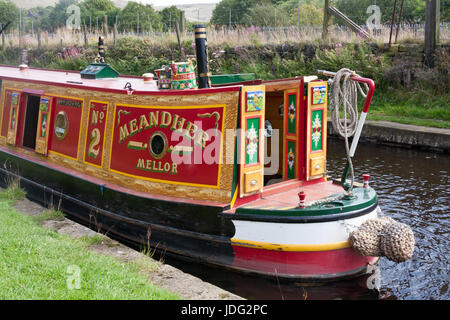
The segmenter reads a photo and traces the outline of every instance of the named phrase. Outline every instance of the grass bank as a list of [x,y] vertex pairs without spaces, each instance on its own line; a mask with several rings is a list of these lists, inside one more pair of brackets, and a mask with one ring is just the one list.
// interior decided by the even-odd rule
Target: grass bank
[[142,267],[141,263],[133,262],[122,262],[114,258],[97,254],[89,251],[87,247],[93,243],[91,237],[84,237],[77,240],[42,227],[37,223],[43,218],[37,219],[19,213],[11,207],[17,196],[21,195],[20,191],[9,189],[0,193],[0,299],[17,300],[27,299],[72,300],[117,300],[139,299],[152,300],[166,300],[181,299],[178,296],[151,284],[147,279],[145,275],[139,272]]

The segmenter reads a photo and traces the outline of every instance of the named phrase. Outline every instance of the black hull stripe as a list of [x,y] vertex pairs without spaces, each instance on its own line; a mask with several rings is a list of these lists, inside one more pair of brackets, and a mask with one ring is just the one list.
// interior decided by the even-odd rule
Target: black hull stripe
[[[45,186],[11,172],[0,167],[0,171],[7,175],[17,178],[26,183],[39,188],[46,192],[53,194],[53,195],[69,201],[77,205],[85,208],[95,213],[100,214],[117,221],[121,221],[130,224],[145,228],[148,228],[156,230],[200,240],[211,241],[224,244],[230,244],[229,238],[194,232],[186,230],[183,230],[167,226],[163,226],[158,224],[150,223],[123,216],[97,207],[85,202]],[[88,221],[82,217],[77,215],[81,220]]]

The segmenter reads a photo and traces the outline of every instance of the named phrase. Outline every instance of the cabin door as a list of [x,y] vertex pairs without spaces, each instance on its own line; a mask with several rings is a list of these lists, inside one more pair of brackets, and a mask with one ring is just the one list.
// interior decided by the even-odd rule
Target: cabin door
[[21,109],[21,94],[18,92],[13,91],[11,95],[10,109],[8,125],[7,139],[7,143],[11,145],[15,146],[16,144],[18,130],[19,114]]
[[49,134],[49,127],[51,115],[52,98],[47,96],[41,96],[39,104],[39,114],[37,124],[35,146],[35,151],[40,154],[47,155],[48,148]]
[[241,97],[241,120],[240,143],[240,197],[258,193],[262,191],[264,180],[264,146],[265,98],[265,86],[247,86],[242,88]]
[[283,160],[282,171],[283,180],[296,179],[303,179],[303,159],[304,155],[303,150],[303,140],[304,134],[302,128],[304,128],[304,110],[302,101],[303,97],[303,92],[302,88],[303,84],[303,79],[299,88],[289,89],[284,91],[284,113],[283,117],[284,121],[283,128]]
[[306,152],[306,166],[307,180],[323,178],[325,176],[327,139],[327,82],[318,80],[317,81],[308,82],[307,105],[307,115]]

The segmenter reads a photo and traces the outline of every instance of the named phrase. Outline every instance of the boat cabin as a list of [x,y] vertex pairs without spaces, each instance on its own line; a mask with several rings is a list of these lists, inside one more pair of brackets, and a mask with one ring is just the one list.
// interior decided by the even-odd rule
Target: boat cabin
[[[324,181],[326,157],[327,83],[313,76],[269,81],[253,80],[227,83],[222,76],[220,84],[204,89],[168,90],[159,89],[156,80],[141,77],[125,76],[104,77],[84,76],[78,72],[0,66],[1,108],[0,133],[0,148],[30,159],[81,175],[88,179],[95,179],[100,185],[126,189],[143,195],[212,202],[232,209],[240,204],[301,185]],[[299,201],[295,193],[289,204],[295,207]]]

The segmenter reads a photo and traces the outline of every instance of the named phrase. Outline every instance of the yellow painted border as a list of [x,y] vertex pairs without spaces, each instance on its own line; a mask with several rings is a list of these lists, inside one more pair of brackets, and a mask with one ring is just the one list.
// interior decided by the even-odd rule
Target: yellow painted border
[[231,201],[230,208],[233,208],[236,200],[237,199],[238,191],[238,186],[236,186],[236,190],[235,188],[234,194]]
[[[84,150],[86,148],[87,140],[88,140],[89,132],[87,132],[87,128],[89,127],[90,114],[90,110],[92,103],[95,103],[106,104],[107,109],[106,110],[105,124],[103,134],[102,155],[101,163],[100,166],[89,162],[85,161],[86,157],[86,153],[84,154],[83,163],[96,167],[103,169],[103,159],[105,151],[105,147],[106,137],[105,135],[108,123],[108,116],[107,118],[110,103],[109,101],[89,100],[88,109],[87,123],[86,130],[86,138],[84,146]],[[81,127],[80,130],[81,132]]]
[[[150,106],[129,104],[115,103],[114,106],[114,113],[113,122],[111,126],[111,136],[110,151],[108,165],[108,171],[113,172],[127,176],[144,180],[171,184],[178,185],[182,185],[198,187],[206,187],[214,189],[220,189],[220,183],[221,171],[223,152],[223,143],[224,135],[223,131],[225,122],[224,122],[226,114],[226,104],[214,105],[185,106]],[[162,179],[150,178],[142,176],[135,175],[112,169],[111,168],[112,149],[114,138],[114,132],[116,120],[117,108],[118,106],[121,107],[141,108],[148,109],[194,109],[217,108],[223,108],[222,126],[222,130],[220,146],[219,165],[217,183],[216,185],[198,184],[183,182],[166,180]]]
[[[261,170],[261,182],[263,182],[264,173],[264,135],[261,139],[260,129],[264,130],[266,106],[266,102],[267,98],[265,85],[256,85],[254,86],[245,86],[241,88],[240,107],[240,119],[238,119],[240,126],[240,145],[238,149],[239,169],[239,196],[242,198],[246,196],[261,193],[263,189],[263,183],[261,183],[259,190],[246,193],[245,190],[245,186],[244,177],[247,172]],[[247,118],[252,118],[255,117],[260,117],[259,140],[259,164],[255,164],[250,166],[246,166],[246,147],[245,143],[246,129],[246,124]],[[247,111],[247,93],[253,91],[264,91],[264,104],[262,109],[258,111]]]
[[230,243],[234,246],[248,247],[256,249],[269,250],[289,252],[303,252],[320,251],[324,251],[342,249],[350,247],[350,245],[348,241],[337,242],[333,243],[321,244],[307,244],[303,245],[289,244],[278,244],[263,242],[247,240],[241,240],[232,238]]
[[[14,129],[11,129],[12,121],[12,115],[14,107],[10,107],[9,117],[8,124],[8,132],[6,138],[7,143],[13,146],[16,146],[17,142],[17,134],[19,126],[21,106],[22,104],[22,90],[17,90],[13,89],[12,91],[14,91],[18,92],[18,95],[17,106],[15,107],[17,111],[16,116],[16,125]],[[8,140],[9,142],[8,138],[12,135],[13,137],[13,143],[9,143]]]
[[4,107],[6,102],[5,100],[5,96],[7,87],[2,87],[2,89],[0,99],[0,134],[1,137],[2,125],[3,125]]
[[[1,99],[1,110],[0,129],[0,137],[2,128],[4,113],[4,105],[6,102],[5,98],[6,90],[16,91],[22,93],[22,89],[18,89],[6,86],[2,88]],[[9,118],[8,120],[8,132],[9,130]],[[7,138],[7,134],[6,136],[1,136]]]
[[[327,119],[328,97],[324,103],[315,105],[312,104],[312,88],[319,86],[325,86],[328,94],[328,83],[325,81],[313,81],[308,83],[307,108],[307,112],[306,119],[307,123],[306,138],[306,180],[308,181],[319,178],[324,176],[325,174],[318,176],[310,176],[310,161],[312,156],[323,156],[326,162],[327,142]],[[323,146],[322,150],[311,152],[311,137],[312,115],[312,110],[323,110],[323,125],[322,130],[323,134],[322,139]]]
[[[37,137],[36,141],[35,151],[40,154],[47,155],[48,151],[48,143],[50,135],[50,130],[51,126],[50,125],[52,120],[53,108],[53,99],[51,96],[41,95],[40,98],[39,103],[41,102],[42,98],[48,98],[49,102],[48,110],[46,111],[41,111],[39,105],[38,126],[36,136]],[[47,129],[46,136],[43,138],[39,137],[41,136],[42,122],[42,118],[45,113],[47,114]],[[37,146],[37,141],[40,141],[44,143],[45,147],[45,148],[44,152],[41,152],[37,151],[38,145]],[[22,147],[23,145],[23,132],[22,134]],[[24,129],[25,131],[25,126]]]

